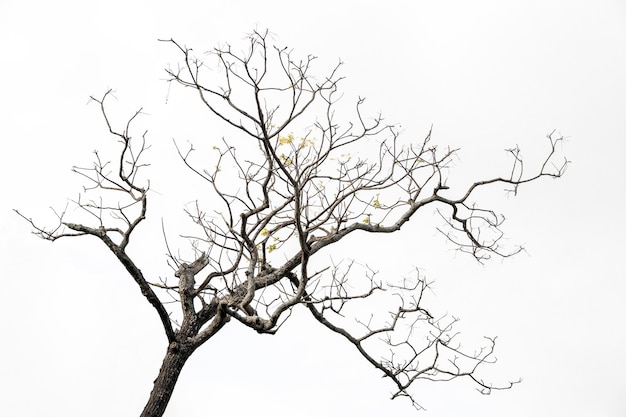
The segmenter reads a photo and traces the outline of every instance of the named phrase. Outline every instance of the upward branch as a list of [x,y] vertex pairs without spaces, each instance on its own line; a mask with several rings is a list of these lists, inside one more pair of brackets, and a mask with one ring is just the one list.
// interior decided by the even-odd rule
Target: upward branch
[[132,124],[141,113],[140,109],[127,120],[124,130],[120,132],[113,127],[106,109],[105,101],[113,93],[109,89],[101,99],[91,97],[99,106],[109,132],[115,137],[121,145],[117,160],[117,167],[112,167],[110,162],[103,161],[96,150],[93,166],[85,167],[74,167],[73,171],[88,182],[78,199],[71,202],[84,216],[89,223],[77,223],[66,221],[67,208],[57,215],[58,221],[57,225],[50,229],[43,228],[35,224],[32,219],[16,212],[30,223],[37,235],[47,240],[54,241],[60,238],[90,235],[99,239],[107,246],[129,273],[138,286],[142,294],[156,311],[163,326],[167,338],[170,342],[175,339],[173,327],[168,312],[141,271],[125,251],[137,227],[147,216],[148,187],[139,186],[139,173],[146,164],[142,162],[144,153],[149,147],[146,142],[146,131],[138,138],[132,136]]

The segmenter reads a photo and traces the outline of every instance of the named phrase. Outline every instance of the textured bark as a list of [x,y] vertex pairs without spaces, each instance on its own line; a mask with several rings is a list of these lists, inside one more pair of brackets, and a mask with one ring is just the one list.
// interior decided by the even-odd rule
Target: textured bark
[[164,413],[172,395],[179,376],[182,370],[184,365],[194,349],[183,346],[176,342],[172,342],[169,346],[153,388],[148,401],[140,417],[161,417]]

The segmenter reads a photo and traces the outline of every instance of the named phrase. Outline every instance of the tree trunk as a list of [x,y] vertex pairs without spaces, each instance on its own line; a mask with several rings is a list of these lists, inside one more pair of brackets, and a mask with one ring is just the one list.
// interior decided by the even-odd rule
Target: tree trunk
[[154,386],[147,403],[140,417],[161,417],[164,413],[172,395],[175,385],[184,365],[194,349],[188,346],[184,346],[176,342],[172,342],[169,346],[158,375],[154,382]]

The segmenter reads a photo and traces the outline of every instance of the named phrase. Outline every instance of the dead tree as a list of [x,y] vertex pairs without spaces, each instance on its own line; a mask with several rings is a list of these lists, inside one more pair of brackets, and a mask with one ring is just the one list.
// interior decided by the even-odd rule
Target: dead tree
[[[148,278],[126,251],[148,213],[149,183],[141,176],[147,144],[145,134],[133,135],[133,125],[141,110],[133,114],[121,130],[109,117],[106,103],[111,91],[93,100],[98,103],[108,129],[121,146],[117,161],[102,161],[97,152],[94,166],[73,169],[88,182],[82,194],[73,204],[88,216],[83,222],[73,222],[65,211],[58,213],[58,226],[44,229],[27,217],[37,235],[48,240],[89,235],[101,240],[122,264],[159,317],[167,339],[167,350],[142,417],[162,416],[184,365],[192,353],[230,322],[238,322],[257,332],[275,334],[294,308],[305,308],[320,325],[344,337],[356,351],[395,385],[393,397],[406,397],[419,409],[410,386],[417,380],[471,379],[482,393],[511,387],[513,383],[494,386],[479,377],[480,366],[492,362],[495,339],[486,339],[485,347],[465,349],[455,338],[453,319],[434,317],[424,303],[428,282],[418,274],[395,283],[380,280],[373,269],[356,270],[355,262],[332,263],[323,251],[355,233],[365,239],[376,239],[376,234],[397,232],[419,211],[434,206],[446,221],[440,230],[461,249],[482,262],[493,255],[508,256],[518,251],[501,247],[503,216],[471,202],[476,190],[499,184],[514,193],[522,185],[546,177],[557,178],[563,174],[568,161],[554,161],[562,137],[548,134],[545,154],[534,172],[526,172],[519,149],[510,149],[511,169],[504,175],[474,182],[465,189],[455,190],[445,184],[456,149],[440,149],[432,144],[430,132],[421,143],[402,143],[396,126],[386,124],[381,116],[369,118],[363,115],[363,99],[357,100],[348,123],[339,102],[340,63],[319,79],[311,74],[315,56],[296,58],[292,50],[270,46],[268,33],[254,32],[247,37],[247,50],[238,52],[228,45],[214,49],[209,56],[216,59],[215,71],[206,71],[205,63],[188,48],[171,39],[166,41],[181,54],[182,62],[177,69],[168,68],[169,82],[192,89],[211,115],[231,127],[233,136],[213,145],[213,156],[194,162],[194,148],[175,147],[183,163],[206,184],[203,194],[211,193],[211,207],[202,207],[200,203],[186,210],[198,233],[189,237],[193,257],[186,260],[168,249],[173,276],[159,280]],[[391,311],[376,297],[397,302]]]

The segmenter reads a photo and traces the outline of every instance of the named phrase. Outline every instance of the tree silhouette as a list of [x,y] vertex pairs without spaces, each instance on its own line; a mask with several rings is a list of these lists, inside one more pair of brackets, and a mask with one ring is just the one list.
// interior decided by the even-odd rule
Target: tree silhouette
[[[214,49],[210,56],[218,61],[212,72],[190,49],[173,40],[164,40],[181,53],[182,65],[167,69],[170,83],[193,89],[208,112],[230,127],[235,138],[216,142],[211,156],[195,160],[195,148],[175,146],[182,162],[207,185],[202,194],[210,193],[210,208],[197,203],[185,210],[198,232],[188,238],[194,257],[185,260],[168,246],[168,260],[174,275],[156,280],[147,278],[127,251],[132,237],[141,233],[140,225],[148,214],[149,181],[143,176],[147,134],[134,135],[134,123],[142,110],[135,112],[120,130],[107,114],[108,91],[97,101],[108,129],[121,145],[117,161],[102,161],[96,151],[94,166],[73,168],[87,183],[79,198],[70,203],[84,214],[79,223],[70,221],[67,209],[58,213],[58,225],[45,229],[26,216],[38,236],[48,240],[89,235],[103,242],[127,270],[157,314],[167,337],[167,350],[142,417],[163,415],[184,364],[193,352],[233,320],[261,333],[275,334],[297,306],[306,309],[319,324],[344,337],[370,363],[394,383],[396,397],[408,397],[415,408],[420,408],[409,387],[419,379],[442,381],[463,377],[472,380],[481,392],[510,388],[513,383],[495,386],[479,378],[480,365],[491,363],[496,339],[487,338],[484,347],[465,349],[455,339],[454,318],[434,317],[423,303],[429,283],[418,273],[391,283],[380,280],[375,271],[352,261],[332,262],[326,250],[356,232],[363,239],[376,239],[376,233],[395,233],[419,211],[428,206],[436,207],[447,225],[439,230],[460,249],[482,262],[494,255],[507,257],[521,249],[501,247],[503,216],[470,201],[476,190],[499,183],[515,194],[519,186],[546,177],[561,177],[568,161],[555,163],[557,148],[563,138],[550,134],[537,171],[528,174],[518,148],[510,149],[511,168],[507,175],[476,181],[460,191],[447,187],[446,180],[456,149],[440,149],[432,143],[430,131],[419,144],[400,141],[397,126],[386,124],[380,115],[370,118],[363,115],[364,99],[359,98],[349,112],[339,105],[340,63],[319,79],[312,74],[315,57],[297,58],[292,50],[270,46],[268,32],[253,32],[247,38],[247,50],[237,53],[229,44]],[[380,300],[396,302],[391,312]]]

